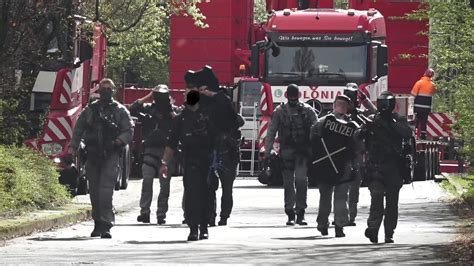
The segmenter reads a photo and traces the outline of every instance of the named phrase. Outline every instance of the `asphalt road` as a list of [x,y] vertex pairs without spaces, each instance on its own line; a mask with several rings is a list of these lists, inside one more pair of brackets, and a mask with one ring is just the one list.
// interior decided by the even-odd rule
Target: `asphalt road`
[[[116,225],[112,230],[113,239],[108,240],[88,237],[94,226],[90,221],[54,231],[42,233],[7,241],[5,246],[0,248],[0,263],[42,263],[78,263],[82,264],[101,263],[203,263],[210,264],[232,263],[236,264],[343,263],[388,263],[392,264],[409,263],[447,263],[446,258],[442,258],[446,248],[456,235],[454,226],[457,219],[442,200],[446,195],[435,182],[417,182],[413,185],[406,185],[401,189],[399,223],[394,236],[395,244],[372,244],[362,235],[365,229],[370,197],[367,188],[361,188],[359,215],[356,221],[357,227],[345,227],[346,238],[334,238],[334,228],[330,228],[329,236],[323,238],[316,229],[317,204],[319,199],[319,191],[311,188],[308,194],[307,226],[285,226],[286,218],[283,209],[283,190],[279,188],[268,188],[251,179],[240,179],[236,181],[234,191],[234,210],[227,226],[210,228],[210,239],[194,242],[187,242],[188,228],[181,224],[182,218],[181,202],[182,192],[182,180],[176,177],[172,182],[172,189],[167,224],[163,226],[138,224],[135,219],[139,211],[138,206],[140,181],[133,181],[128,190],[116,194],[114,203],[119,213],[116,218]],[[378,238],[383,241],[383,228]],[[79,197],[80,202],[88,199]],[[156,192],[158,182],[154,182]],[[152,223],[156,223],[156,219],[152,219]]]

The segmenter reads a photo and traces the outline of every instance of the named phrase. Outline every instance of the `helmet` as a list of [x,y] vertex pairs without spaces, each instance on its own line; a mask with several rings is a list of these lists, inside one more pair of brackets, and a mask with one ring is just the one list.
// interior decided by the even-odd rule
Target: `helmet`
[[160,84],[153,88],[153,97],[156,103],[157,102],[161,100],[168,100],[169,102],[169,90],[167,85],[163,84]]
[[287,94],[288,99],[290,97],[299,97],[299,87],[295,84],[292,84],[288,85],[286,92]]
[[337,97],[336,95],[335,101],[336,101],[340,100],[345,102],[350,105],[352,105],[353,104],[351,99],[348,96],[344,95],[338,95]]
[[195,71],[191,70],[189,70],[185,73],[184,78],[185,82],[187,87],[192,87],[196,86],[196,78]]
[[377,101],[377,110],[382,113],[383,112],[390,112],[390,113],[394,110],[395,106],[395,97],[392,93],[388,91],[384,91],[378,96]]
[[434,75],[434,70],[432,68],[428,68],[424,73],[424,76],[431,77],[435,76]]
[[215,74],[210,66],[206,65],[201,69],[196,71],[190,70],[188,70],[184,76],[185,82],[188,87],[193,86],[201,87],[202,86],[207,86],[210,90],[215,92],[219,91],[219,82]]
[[358,89],[358,85],[355,83],[348,83],[345,88],[343,92],[343,95],[347,96],[352,102],[352,103],[356,105],[358,101],[357,102]]

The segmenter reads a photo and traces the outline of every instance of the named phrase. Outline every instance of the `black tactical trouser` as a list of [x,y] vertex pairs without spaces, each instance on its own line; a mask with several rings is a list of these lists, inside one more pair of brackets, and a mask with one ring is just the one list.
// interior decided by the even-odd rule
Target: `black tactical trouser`
[[347,197],[347,192],[349,187],[349,183],[345,183],[337,185],[328,184],[324,182],[319,182],[318,186],[320,194],[319,205],[317,220],[318,225],[317,226],[318,229],[327,229],[329,226],[329,216],[331,212],[332,206],[333,198],[334,196],[334,215],[335,225],[340,227],[344,227],[348,222]]
[[239,151],[231,151],[227,152],[214,152],[214,160],[213,167],[211,167],[210,176],[211,191],[210,192],[210,217],[211,221],[214,221],[217,215],[216,209],[217,209],[216,191],[218,188],[218,180],[220,180],[222,188],[221,205],[221,210],[220,215],[221,219],[225,219],[229,218],[232,210],[233,204],[233,185],[236,175],[236,170],[239,158]]
[[206,227],[209,220],[209,193],[210,191],[208,181],[208,173],[210,165],[210,159],[197,156],[188,157],[184,158],[184,174],[183,178],[184,188],[185,213],[186,221],[189,227],[200,225]]
[[357,215],[357,211],[359,198],[359,191],[362,180],[362,176],[361,176],[360,172],[357,172],[354,180],[349,183],[348,205],[349,211],[349,220],[350,222],[354,222]]
[[[369,183],[369,188],[371,196],[371,202],[369,216],[367,222],[368,228],[378,233],[380,227],[383,219],[384,222],[385,236],[392,237],[398,221],[398,209],[399,191],[403,184],[403,181],[399,175],[396,163],[391,163],[385,166],[384,173],[372,173],[373,176]],[[384,208],[384,197],[386,202]]]
[[112,203],[114,190],[117,180],[119,172],[119,161],[120,155],[119,151],[108,152],[104,159],[96,156],[99,153],[88,148],[88,156],[85,167],[86,167],[86,174],[89,184],[89,191],[92,208],[92,217],[94,220],[96,227],[99,227],[101,231],[107,231],[112,227],[115,220]]

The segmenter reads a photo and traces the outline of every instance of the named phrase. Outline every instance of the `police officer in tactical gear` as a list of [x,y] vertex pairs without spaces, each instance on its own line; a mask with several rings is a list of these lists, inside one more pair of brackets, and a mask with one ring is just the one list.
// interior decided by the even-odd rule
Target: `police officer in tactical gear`
[[[378,243],[378,232],[383,219],[384,221],[385,237],[385,243],[393,243],[393,235],[397,224],[398,216],[398,209],[399,191],[403,184],[403,179],[400,167],[400,160],[402,160],[402,146],[403,140],[411,138],[413,133],[405,117],[400,116],[393,111],[395,106],[395,98],[392,93],[385,91],[377,98],[377,112],[373,118],[373,122],[366,124],[363,128],[363,134],[366,140],[366,147],[368,152],[367,165],[367,172],[368,184],[371,196],[370,212],[367,222],[368,227],[365,232],[365,236],[373,243]],[[386,204],[384,208],[384,197]]]
[[[345,237],[343,229],[348,223],[347,194],[350,182],[346,182],[352,178],[350,176],[352,168],[352,160],[348,160],[344,164],[341,180],[348,180],[343,183],[337,182],[337,184],[330,182],[325,178],[318,178],[318,186],[320,194],[319,206],[317,220],[317,229],[324,236],[328,235],[328,231],[329,223],[328,219],[332,208],[333,192],[334,194],[335,237]],[[341,95],[336,97],[334,104],[334,109],[332,113],[321,118],[311,129],[311,138],[313,139],[318,136],[322,136],[323,127],[328,116],[335,116],[335,118],[349,122],[348,113],[352,104],[350,98],[344,95]]]
[[236,170],[240,155],[239,152],[241,133],[239,129],[243,125],[244,121],[236,112],[233,108],[231,100],[224,89],[219,87],[219,82],[211,67],[206,65],[201,70],[195,71],[190,70],[185,75],[185,80],[188,87],[196,86],[200,88],[201,98],[201,107],[215,126],[217,134],[213,154],[212,165],[209,172],[210,198],[210,213],[209,226],[215,226],[216,210],[216,192],[220,180],[222,187],[221,209],[220,216],[219,225],[226,225],[232,210],[233,204],[232,190],[236,174]]
[[89,184],[89,190],[92,208],[92,216],[94,220],[94,229],[90,237],[111,238],[110,230],[113,225],[115,219],[113,209],[112,200],[114,189],[119,173],[119,160],[123,146],[131,143],[133,134],[133,121],[127,109],[122,105],[113,99],[113,93],[115,86],[112,80],[108,79],[103,79],[99,84],[99,89],[100,99],[88,105],[81,113],[75,125],[71,142],[69,146],[69,153],[74,154],[77,150],[82,139],[84,139],[87,151],[86,174]]
[[[348,203],[349,221],[346,226],[355,226],[355,219],[357,215],[357,206],[359,198],[359,190],[362,179],[362,171],[361,167],[363,162],[363,154],[365,151],[365,145],[362,138],[357,138],[355,145],[355,157],[353,161],[351,176],[353,174],[353,180],[349,185]],[[359,125],[363,125],[369,122],[368,116],[375,113],[377,109],[364,92],[359,89],[357,83],[348,83],[342,93],[351,99],[352,104],[349,111],[349,120],[355,122]],[[365,107],[365,110],[360,109],[361,105]]]
[[[144,148],[142,168],[143,181],[140,202],[140,214],[137,218],[137,222],[150,223],[150,208],[153,196],[153,179],[158,176],[165,145],[168,136],[171,129],[172,119],[175,115],[172,109],[168,87],[164,84],[160,84],[153,89],[148,95],[135,101],[129,108],[132,115],[138,118],[142,125],[143,144]],[[170,190],[170,178],[159,178],[160,188],[157,205],[157,223],[161,225],[166,223],[166,213],[168,209],[168,202]],[[153,104],[144,103],[151,98],[153,99]]]
[[172,129],[167,142],[160,171],[160,178],[169,178],[168,173],[168,164],[174,153],[180,141],[182,145],[184,168],[184,172],[183,181],[184,185],[185,213],[186,221],[190,229],[190,233],[188,237],[188,241],[195,241],[199,239],[208,239],[209,205],[210,188],[208,182],[208,177],[216,135],[215,129],[201,104],[201,95],[198,90],[198,86],[188,84],[186,91],[186,102],[185,107],[181,113],[173,119]]
[[307,167],[307,163],[310,151],[310,128],[318,120],[315,111],[307,104],[299,102],[299,89],[297,85],[292,84],[288,86],[286,91],[288,102],[277,107],[273,113],[268,129],[264,155],[265,159],[269,158],[272,149],[276,134],[278,132],[280,143],[280,153],[283,163],[284,207],[288,218],[287,225],[295,225],[295,205],[297,218],[296,223],[300,225],[307,225],[304,216],[307,205],[307,192],[308,186]]

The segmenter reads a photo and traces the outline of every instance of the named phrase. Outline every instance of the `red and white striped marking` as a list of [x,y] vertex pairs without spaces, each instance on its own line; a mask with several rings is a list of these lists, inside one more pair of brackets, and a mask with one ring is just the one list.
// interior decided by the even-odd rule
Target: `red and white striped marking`
[[62,140],[71,139],[72,135],[72,122],[70,117],[57,117],[53,118],[50,118],[48,121],[43,140],[46,142]]
[[269,121],[268,117],[262,117],[261,123],[260,123],[258,143],[259,151],[262,152],[264,147],[267,135],[268,125],[269,127]]
[[62,83],[60,95],[60,103],[65,104],[71,102],[71,98],[72,80],[72,72],[70,71],[68,71],[64,77],[64,79]]
[[264,86],[262,85],[260,89],[260,108],[263,114],[264,113],[268,110],[267,94]]
[[451,128],[452,123],[453,125],[453,120],[449,116],[444,113],[430,113],[428,117],[427,130],[428,135],[432,137],[449,137],[452,135]]

